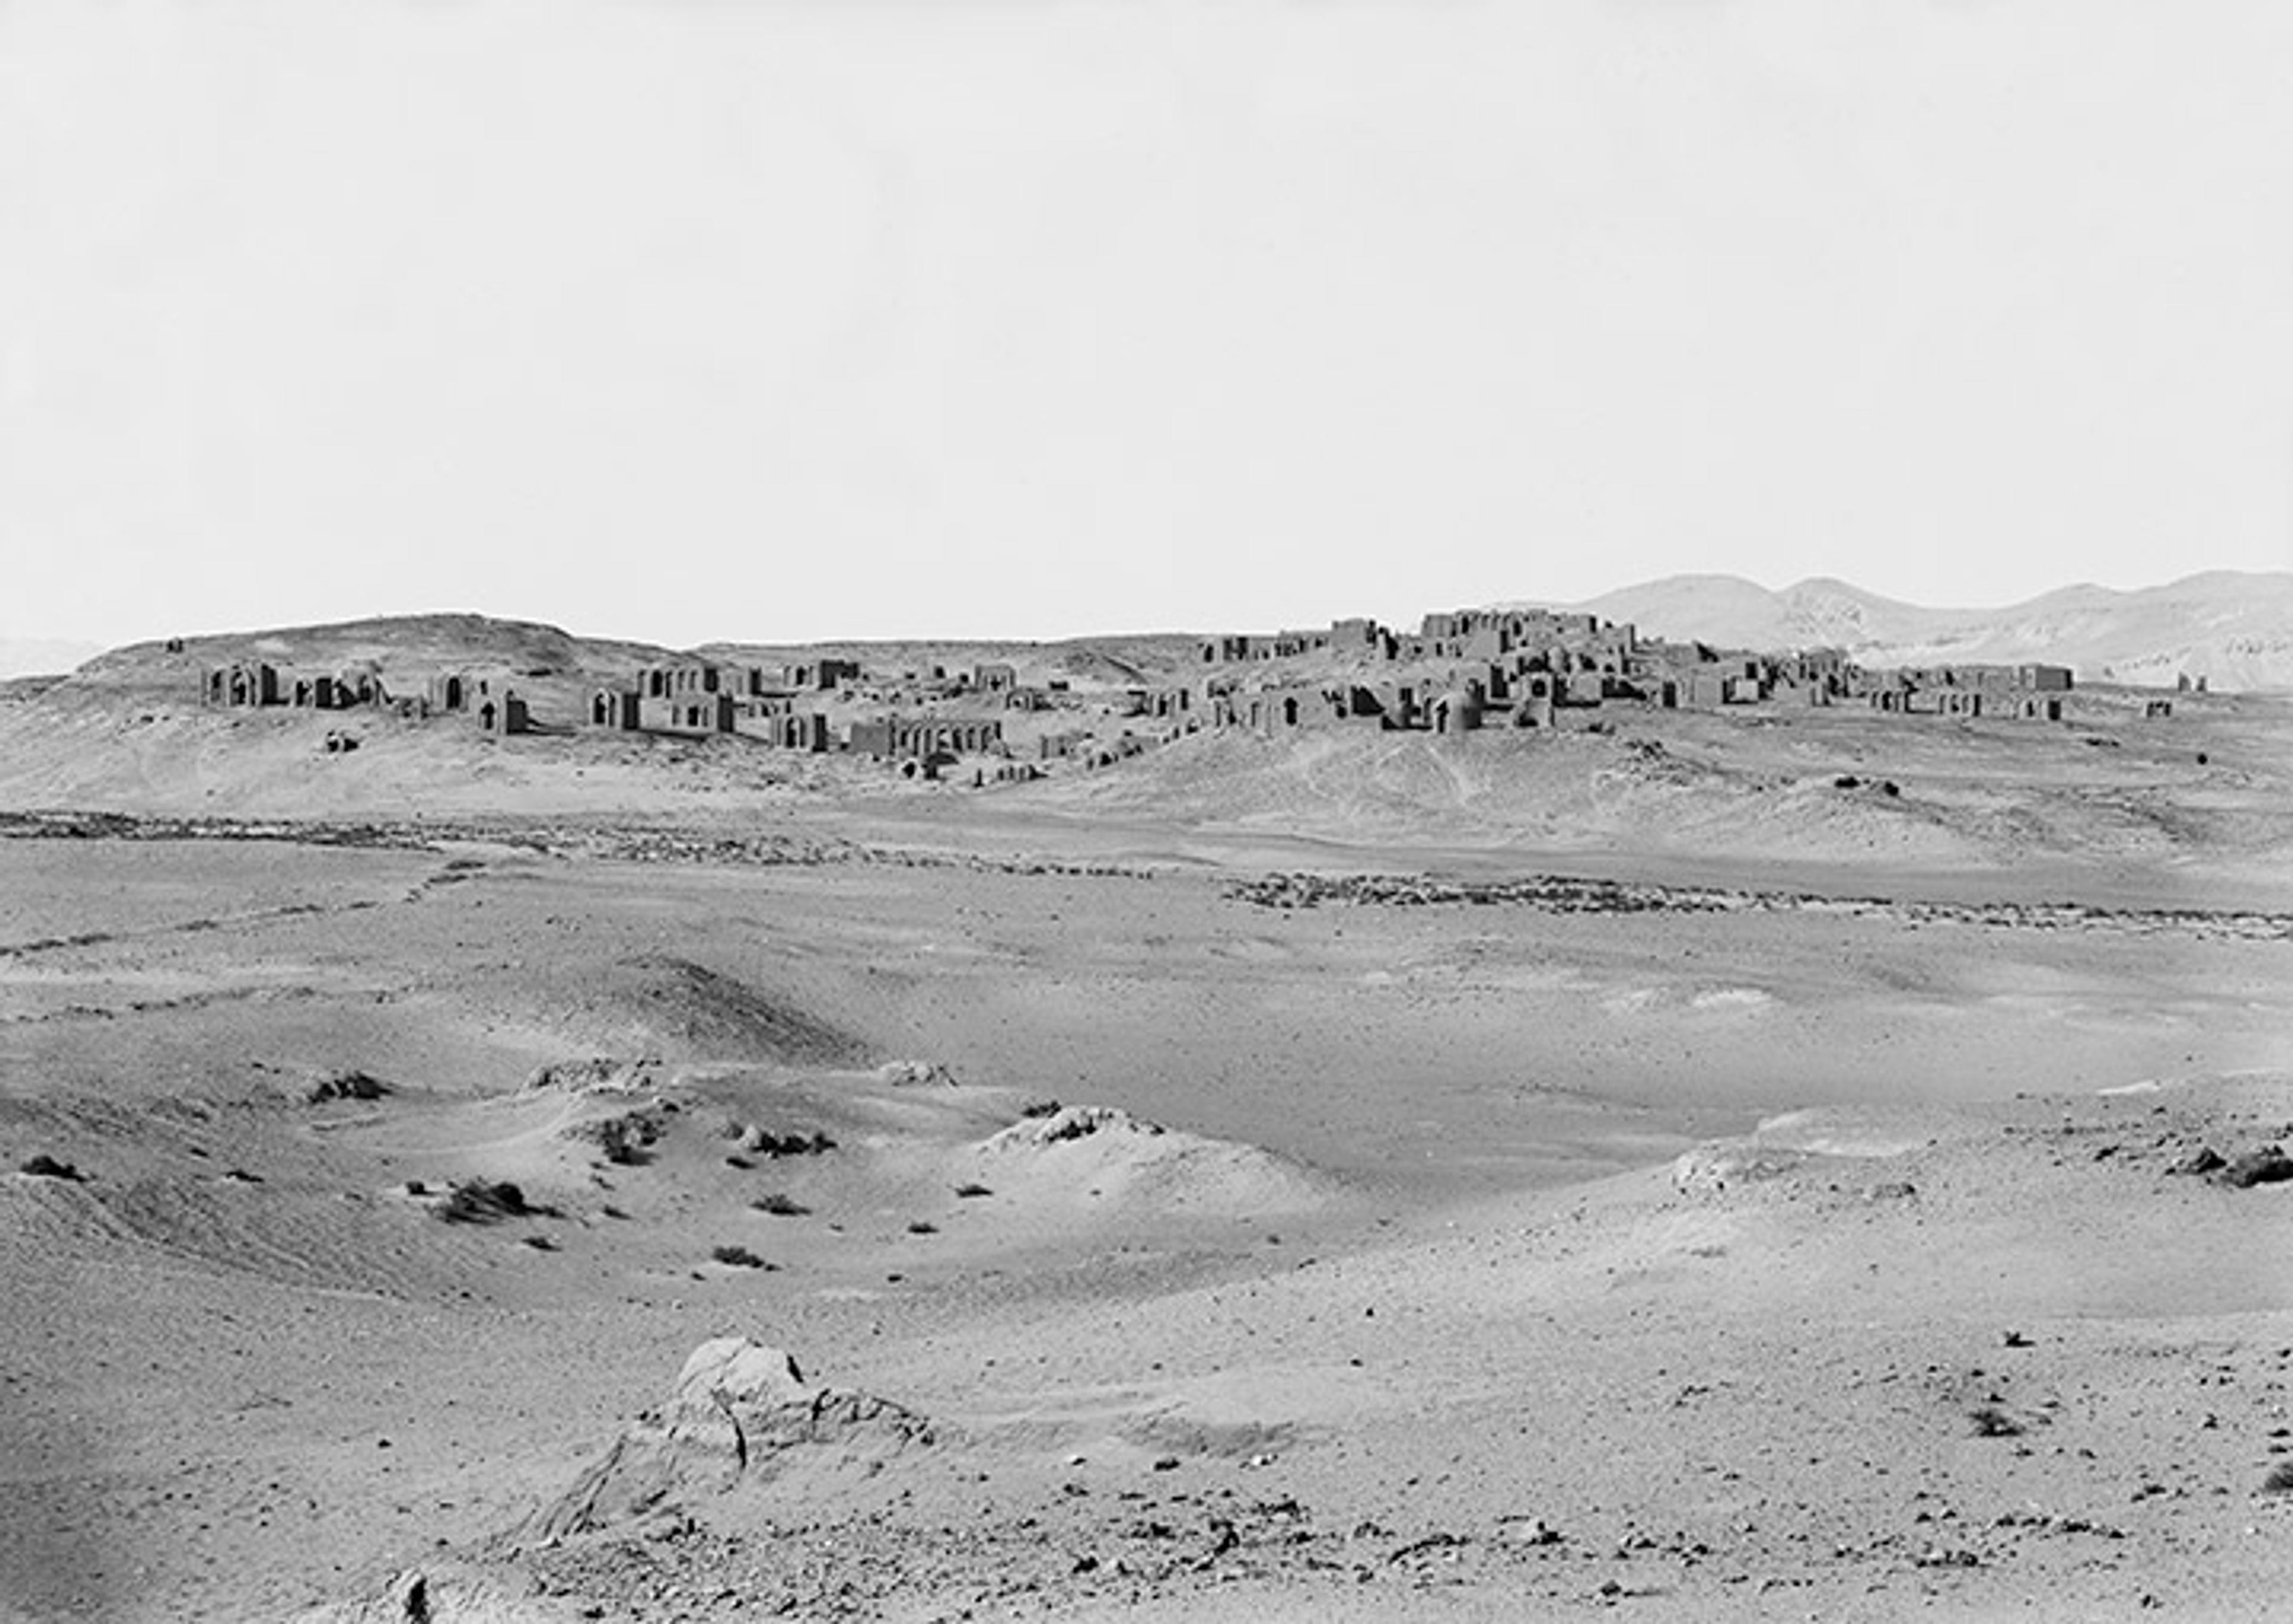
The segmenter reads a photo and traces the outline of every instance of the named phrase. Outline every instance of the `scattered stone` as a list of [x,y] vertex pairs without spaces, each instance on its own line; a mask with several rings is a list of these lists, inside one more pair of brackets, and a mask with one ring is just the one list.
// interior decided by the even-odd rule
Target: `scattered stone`
[[2209,1146],[2201,1146],[2199,1150],[2170,1165],[2166,1171],[2170,1175],[2202,1176],[2215,1172],[2227,1165],[2225,1159]]

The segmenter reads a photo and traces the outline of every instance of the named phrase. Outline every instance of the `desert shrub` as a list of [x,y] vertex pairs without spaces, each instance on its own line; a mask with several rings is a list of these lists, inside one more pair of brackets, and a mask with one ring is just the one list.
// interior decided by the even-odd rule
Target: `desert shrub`
[[915,1235],[930,1235],[938,1232],[937,1226],[927,1220],[916,1220],[909,1223],[906,1227],[909,1233]]
[[536,1216],[542,1210],[529,1205],[520,1187],[512,1182],[477,1178],[456,1182],[436,1208],[436,1216],[447,1223],[487,1224],[506,1217]]
[[770,1216],[807,1216],[811,1209],[783,1192],[773,1192],[757,1199],[750,1203],[752,1209]]
[[2021,1423],[1996,1406],[1983,1406],[1972,1412],[1969,1418],[1975,1435],[1981,1437],[2005,1437],[2020,1435],[2024,1430]]
[[735,1244],[724,1244],[713,1248],[711,1255],[713,1261],[730,1266],[754,1269],[763,1269],[770,1266],[765,1259],[746,1247]]
[[20,1164],[20,1171],[28,1176],[77,1182],[81,1182],[85,1177],[74,1165],[61,1161],[45,1153],[36,1153]]
[[966,1182],[956,1186],[954,1192],[958,1198],[968,1199],[991,1196],[993,1192],[989,1187],[975,1182]]
[[1851,790],[1860,788],[1862,782],[1860,777],[1851,774],[1843,774],[1834,780],[1835,788],[1844,790]]

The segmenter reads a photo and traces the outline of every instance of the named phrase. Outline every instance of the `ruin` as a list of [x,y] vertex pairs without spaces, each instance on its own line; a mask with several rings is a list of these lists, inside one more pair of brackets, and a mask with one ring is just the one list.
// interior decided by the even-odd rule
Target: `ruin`
[[[1575,611],[1509,607],[1434,611],[1406,634],[1365,617],[1333,620],[1325,629],[1227,634],[1197,641],[1191,668],[1165,678],[1133,669],[1121,683],[1042,673],[1006,658],[869,670],[855,658],[825,655],[767,667],[686,656],[639,668],[627,683],[603,683],[562,699],[579,729],[700,741],[725,739],[782,752],[864,758],[912,780],[942,780],[968,756],[973,784],[1024,782],[1055,766],[1097,769],[1206,731],[1236,730],[1272,737],[1320,728],[1421,732],[1453,738],[1480,731],[1605,728],[1610,707],[1718,714],[1854,705],[1881,715],[1973,723],[2062,723],[2076,683],[2070,667],[2035,662],[1865,669],[1835,648],[1760,652],[1642,636],[1637,626]],[[394,698],[370,662],[301,673],[250,658],[202,672],[201,699],[211,707],[391,708],[409,719],[463,715],[496,738],[535,731],[533,711],[500,669],[447,669],[426,675],[417,697]],[[2202,694],[2206,679],[2182,675],[2179,691]],[[2169,718],[2171,702],[2155,700],[2143,714]]]

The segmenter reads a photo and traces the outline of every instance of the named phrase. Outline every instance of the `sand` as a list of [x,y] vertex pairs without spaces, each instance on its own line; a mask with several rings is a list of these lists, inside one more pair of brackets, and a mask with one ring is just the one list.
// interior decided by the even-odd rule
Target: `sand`
[[[2197,735],[2013,748],[1992,732],[1679,724],[1656,754],[1594,736],[1536,758],[1413,739],[1349,764],[1209,739],[1089,778],[973,796],[856,785],[757,788],[708,750],[575,780],[585,746],[549,739],[435,807],[410,789],[297,788],[280,739],[132,783],[109,738],[36,761],[18,717],[10,804],[97,807],[172,822],[6,820],[0,869],[0,1616],[30,1619],[1365,1619],[2270,1616],[2293,1583],[2292,1497],[2265,1486],[2293,1453],[2293,1183],[2240,1188],[2176,1167],[2293,1140],[2293,958],[2280,711],[2253,701],[2208,723],[2209,779],[2183,766]],[[899,1447],[822,1425],[579,1531],[550,1512],[664,1405],[697,1347],[730,1335],[791,1354],[808,1385],[919,1418]],[[450,751],[415,738],[371,752],[448,780]],[[1884,747],[1900,796],[1835,788]],[[458,1184],[519,1195],[449,1222]],[[43,1153],[78,1178],[13,1172]]]

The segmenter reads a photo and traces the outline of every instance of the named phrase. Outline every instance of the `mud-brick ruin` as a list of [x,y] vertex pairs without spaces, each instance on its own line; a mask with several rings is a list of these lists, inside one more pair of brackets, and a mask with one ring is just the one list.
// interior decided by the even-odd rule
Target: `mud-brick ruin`
[[[1318,629],[1210,636],[1165,681],[1080,680],[1015,658],[984,659],[969,667],[876,666],[851,657],[815,656],[772,667],[691,657],[640,668],[632,681],[598,684],[552,702],[569,714],[539,716],[504,671],[433,672],[416,694],[394,695],[371,663],[312,674],[246,660],[204,673],[203,700],[216,707],[376,708],[413,721],[460,716],[494,737],[580,731],[701,740],[724,738],[798,755],[855,757],[911,780],[968,779],[976,786],[1103,767],[1195,733],[1230,730],[1272,736],[1325,727],[1440,734],[1595,727],[1619,712],[1858,707],[1887,716],[2061,723],[2075,683],[2069,667],[2040,664],[1863,668],[1833,648],[1765,653],[1642,637],[1635,626],[1582,613],[1511,608],[1428,613],[1413,634],[1357,617]],[[2147,705],[2147,717],[2171,715],[2170,701]]]
[[1635,626],[1588,615],[1535,610],[1468,610],[1426,615],[1414,636],[1360,618],[1335,622],[1326,630],[1227,635],[1203,641],[1196,653],[1203,675],[1198,711],[1209,725],[1270,733],[1334,724],[1461,734],[1489,728],[1554,728],[1615,707],[1697,710],[1781,705],[1819,707],[1858,705],[1892,714],[2062,721],[2073,679],[2068,667],[2038,664],[1865,670],[1835,649],[1761,654],[1641,638]]

